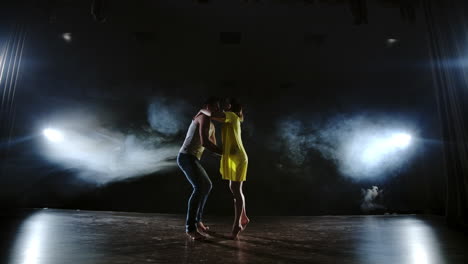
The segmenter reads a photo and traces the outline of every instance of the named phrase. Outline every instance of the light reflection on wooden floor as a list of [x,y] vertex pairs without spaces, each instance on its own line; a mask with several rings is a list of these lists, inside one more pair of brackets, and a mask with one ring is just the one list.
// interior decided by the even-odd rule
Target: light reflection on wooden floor
[[252,217],[252,221],[246,231],[242,233],[240,242],[227,239],[231,223],[231,217],[205,217],[214,232],[206,242],[195,242],[187,240],[183,232],[184,216],[178,215],[56,210],[31,210],[27,211],[2,214],[2,263],[40,264],[87,263],[279,263],[374,263],[410,264],[468,263],[468,240],[463,234],[445,227],[441,217],[421,216],[332,216],[310,217]]

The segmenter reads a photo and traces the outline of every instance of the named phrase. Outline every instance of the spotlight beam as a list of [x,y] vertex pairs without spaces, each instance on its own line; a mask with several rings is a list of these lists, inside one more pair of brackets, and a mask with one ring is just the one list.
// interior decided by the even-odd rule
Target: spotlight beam
[[59,131],[55,129],[48,128],[43,130],[43,134],[49,141],[57,143],[58,142],[62,142],[64,138],[63,134]]

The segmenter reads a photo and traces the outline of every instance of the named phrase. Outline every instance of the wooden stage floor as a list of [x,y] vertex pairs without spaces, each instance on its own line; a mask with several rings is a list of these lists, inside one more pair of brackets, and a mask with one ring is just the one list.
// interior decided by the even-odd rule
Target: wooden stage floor
[[184,215],[176,215],[84,211],[40,209],[42,210],[2,211],[1,216],[1,263],[39,264],[94,263],[220,263],[311,263],[410,264],[468,263],[468,240],[465,234],[446,227],[442,217],[410,215],[386,216],[318,216],[296,217],[251,217],[251,223],[242,234],[240,241],[233,241],[226,238],[230,231],[231,217],[206,217],[206,222],[214,232],[206,242],[189,241],[183,232],[184,224]]

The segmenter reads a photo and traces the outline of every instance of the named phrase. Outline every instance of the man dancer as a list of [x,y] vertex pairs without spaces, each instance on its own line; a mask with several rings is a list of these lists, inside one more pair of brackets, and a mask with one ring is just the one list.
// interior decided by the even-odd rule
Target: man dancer
[[[203,212],[207,199],[212,187],[212,183],[200,162],[201,157],[205,148],[218,155],[222,155],[222,150],[216,145],[215,128],[209,116],[199,112],[193,119],[188,129],[186,137],[177,157],[177,162],[180,168],[184,173],[187,179],[193,187],[193,191],[189,199],[186,220],[186,233],[191,239],[196,240],[204,239],[206,237],[197,230],[199,229],[204,232],[209,229],[203,225],[202,218]],[[202,108],[214,112],[219,111],[219,99],[211,97],[204,103]]]

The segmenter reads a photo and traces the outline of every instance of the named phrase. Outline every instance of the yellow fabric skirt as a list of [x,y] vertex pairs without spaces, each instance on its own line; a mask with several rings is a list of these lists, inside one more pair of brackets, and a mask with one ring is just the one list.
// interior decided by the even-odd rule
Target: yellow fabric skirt
[[241,134],[241,120],[234,112],[225,112],[225,123],[222,128],[222,136],[223,154],[221,159],[220,170],[223,179],[234,181],[245,181],[247,173],[248,159],[247,155],[242,143]]
[[240,151],[236,154],[223,155],[220,166],[220,172],[223,179],[233,181],[245,181],[246,179],[248,163],[248,159],[245,152]]

